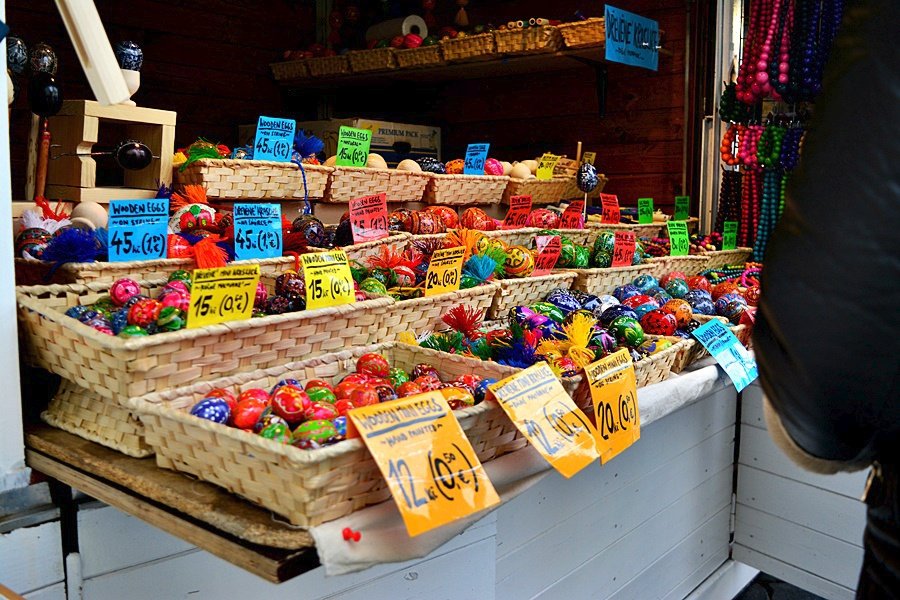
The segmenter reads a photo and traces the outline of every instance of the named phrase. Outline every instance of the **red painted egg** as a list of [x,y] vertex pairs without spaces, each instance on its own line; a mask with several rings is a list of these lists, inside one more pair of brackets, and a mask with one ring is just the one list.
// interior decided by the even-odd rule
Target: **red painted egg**
[[235,428],[251,431],[268,405],[252,399],[242,401],[238,401],[232,414],[232,422]]
[[406,381],[396,388],[396,390],[398,397],[405,397],[422,393],[424,391],[419,385],[412,381]]
[[350,398],[353,391],[361,388],[362,384],[359,383],[343,381],[335,387],[334,391],[337,401]]
[[681,279],[686,281],[687,277],[684,272],[678,271],[673,271],[659,279],[659,285],[664,288],[666,284],[673,279]]
[[440,380],[435,377],[428,375],[427,375],[416,378],[414,381],[415,384],[419,386],[422,390],[424,392],[434,391],[440,388],[442,384]]
[[660,309],[649,311],[640,321],[642,327],[647,334],[666,336],[673,336],[678,326],[678,322],[675,315]]
[[463,159],[455,159],[446,163],[445,166],[446,174],[462,174],[464,170],[465,164]]
[[448,206],[434,205],[424,209],[436,215],[442,222],[446,229],[454,229],[458,227],[459,222],[459,218],[456,211]]
[[502,163],[498,160],[493,158],[489,158],[485,160],[484,169],[484,175],[502,176],[504,173],[504,169]]
[[237,396],[237,404],[245,401],[252,400],[265,405],[269,405],[269,394],[267,391],[260,388],[254,388],[243,391]]
[[361,374],[368,375],[385,379],[389,376],[390,366],[387,360],[383,355],[375,353],[366,353],[358,358],[356,365],[357,372]]
[[714,286],[711,292],[714,301],[727,294],[738,291],[739,285],[733,281],[725,281]]
[[338,411],[334,404],[326,402],[313,402],[304,412],[306,420],[330,420],[339,416]]
[[215,388],[206,393],[205,398],[219,398],[225,401],[231,411],[234,411],[237,403],[237,400],[233,393],[229,390],[224,388]]
[[307,390],[314,387],[320,387],[335,391],[332,385],[326,381],[321,379],[312,379],[307,381],[306,385],[303,387]]
[[353,402],[348,399],[340,399],[335,402],[334,407],[338,412],[339,416],[346,416],[348,412],[356,407]]
[[410,373],[411,379],[416,379],[425,376],[430,376],[440,381],[440,377],[436,368],[426,363],[416,364]]
[[637,294],[639,295],[632,296],[623,300],[621,303],[623,305],[633,309],[649,302],[651,302],[654,300],[650,296],[643,294]]
[[380,403],[380,398],[376,390],[370,387],[361,387],[351,393],[349,400],[356,407],[360,407],[374,405]]
[[531,227],[536,227],[542,229],[557,229],[560,225],[560,217],[554,212],[547,209],[534,209],[528,216],[526,222],[526,226]]
[[491,231],[495,229],[495,223],[493,219],[487,215],[485,211],[476,207],[471,207],[464,210],[460,218],[460,224],[463,228],[480,230],[485,231]]
[[293,386],[282,386],[275,391],[272,395],[271,401],[274,413],[283,418],[291,425],[298,424],[306,418],[306,412],[313,403],[305,392]]
[[691,290],[699,290],[710,291],[711,287],[709,281],[704,277],[700,275],[690,277],[686,280]]
[[677,322],[677,326],[680,328],[687,326],[693,316],[693,312],[691,306],[687,301],[680,299],[672,299],[665,303],[660,309],[674,316]]

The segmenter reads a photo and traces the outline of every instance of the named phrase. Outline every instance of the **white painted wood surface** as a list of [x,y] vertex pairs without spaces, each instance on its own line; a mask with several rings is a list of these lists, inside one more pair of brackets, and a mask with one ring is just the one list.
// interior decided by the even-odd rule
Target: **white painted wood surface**
[[63,581],[64,577],[61,536],[58,520],[37,526],[17,529],[5,534],[0,534],[0,583],[19,594],[24,595],[34,592]]
[[27,600],[67,600],[65,587],[65,583],[58,583],[24,595]]

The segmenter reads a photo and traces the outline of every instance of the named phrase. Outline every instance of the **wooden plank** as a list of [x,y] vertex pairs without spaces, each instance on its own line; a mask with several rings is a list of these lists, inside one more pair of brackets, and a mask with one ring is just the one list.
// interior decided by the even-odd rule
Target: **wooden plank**
[[662,600],[718,600],[737,597],[740,592],[759,574],[759,570],[743,563],[730,559],[699,586],[691,591],[689,595],[673,598],[666,598]]
[[61,534],[58,520],[37,526],[21,528],[0,535],[0,583],[19,594],[24,595],[57,583],[64,579]]
[[61,199],[72,202],[88,201],[108,204],[110,200],[119,199],[131,199],[154,198],[158,190],[148,190],[133,188],[111,187],[99,187],[85,188],[56,185],[47,185],[46,196],[54,200]]
[[855,600],[855,583],[852,589],[834,583],[807,571],[798,568],[746,547],[740,544],[735,544],[733,548],[733,555],[734,559],[753,566],[768,574],[829,600]]
[[63,106],[59,112],[58,116],[87,116],[116,121],[122,121],[128,123],[137,123],[176,126],[176,115],[174,111],[124,105],[115,105],[105,106],[95,101],[89,100],[69,100],[63,102]]
[[866,522],[866,507],[862,501],[743,465],[738,470],[737,503],[785,519],[791,522],[842,540],[855,546],[862,547],[862,540]]
[[734,542],[749,548],[802,570],[816,574],[841,586],[849,588],[855,585],[862,564],[863,552],[861,548],[840,540],[751,508],[745,505],[737,505]]
[[25,600],[67,600],[65,583],[61,582],[35,591],[25,595]]

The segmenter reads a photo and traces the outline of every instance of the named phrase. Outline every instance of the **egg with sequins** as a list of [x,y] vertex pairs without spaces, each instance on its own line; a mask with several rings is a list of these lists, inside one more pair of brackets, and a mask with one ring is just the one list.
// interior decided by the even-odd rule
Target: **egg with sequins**
[[226,424],[231,417],[231,411],[226,401],[220,398],[206,398],[195,404],[191,409],[190,414],[197,417],[207,420],[222,424]]

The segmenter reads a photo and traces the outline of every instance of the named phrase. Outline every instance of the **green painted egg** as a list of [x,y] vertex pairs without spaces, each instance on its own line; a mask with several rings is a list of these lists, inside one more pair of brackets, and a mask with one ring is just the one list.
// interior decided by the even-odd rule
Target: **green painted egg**
[[387,289],[384,283],[375,277],[368,277],[362,281],[359,285],[360,290],[374,294],[383,295],[387,295]]
[[532,311],[545,316],[551,319],[557,323],[562,323],[565,319],[565,313],[560,308],[549,302],[538,302],[533,304],[529,307]]
[[593,247],[595,253],[601,250],[612,254],[615,246],[615,234],[606,230],[605,232],[601,232],[595,240]]
[[591,258],[591,266],[595,268],[610,268],[612,261],[612,254],[602,249],[594,252]]
[[608,329],[616,338],[619,343],[633,348],[638,346],[644,341],[644,331],[640,324],[636,319],[626,316],[621,316],[614,319],[610,324]]
[[267,426],[260,431],[259,436],[277,442],[285,444],[291,443],[292,439],[292,434],[287,424],[280,422],[276,422]]

